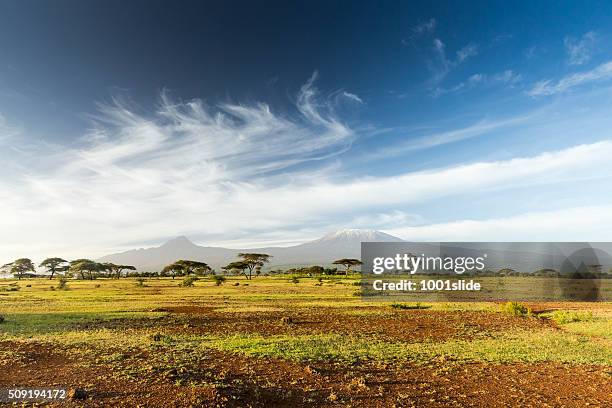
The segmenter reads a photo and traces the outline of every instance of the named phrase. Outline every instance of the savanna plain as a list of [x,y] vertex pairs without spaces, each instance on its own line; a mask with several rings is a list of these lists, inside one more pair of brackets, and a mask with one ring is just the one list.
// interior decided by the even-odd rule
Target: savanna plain
[[324,277],[260,276],[251,280],[229,276],[223,283],[207,277],[188,282],[172,278],[71,280],[63,284],[44,278],[0,281],[0,388],[63,388],[79,391],[74,398],[53,402],[40,402],[37,406],[208,407],[333,406],[378,407],[599,407],[612,406],[612,302],[494,303],[424,303],[367,301],[358,297],[359,277]]

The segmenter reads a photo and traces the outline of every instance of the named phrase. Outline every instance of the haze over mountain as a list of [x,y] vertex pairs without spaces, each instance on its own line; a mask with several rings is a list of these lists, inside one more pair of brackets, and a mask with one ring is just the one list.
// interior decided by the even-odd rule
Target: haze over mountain
[[379,231],[369,230],[346,229],[330,233],[318,239],[295,246],[285,247],[270,247],[250,249],[230,249],[221,247],[203,246],[197,245],[190,241],[187,237],[181,236],[171,240],[158,247],[130,250],[125,252],[103,256],[98,261],[132,265],[143,271],[157,271],[166,265],[179,259],[188,259],[206,262],[212,267],[217,269],[236,259],[239,252],[251,252],[266,253],[272,255],[270,266],[275,266],[307,264],[329,264],[338,258],[360,258],[361,242],[393,242],[404,241],[399,238]]

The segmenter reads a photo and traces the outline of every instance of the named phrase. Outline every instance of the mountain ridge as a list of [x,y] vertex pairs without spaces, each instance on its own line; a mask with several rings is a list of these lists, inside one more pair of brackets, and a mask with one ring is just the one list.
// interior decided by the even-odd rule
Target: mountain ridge
[[331,264],[335,259],[344,258],[360,258],[361,242],[399,242],[404,240],[380,231],[374,230],[345,229],[332,232],[320,238],[297,245],[286,247],[274,247],[234,249],[219,247],[197,245],[184,236],[178,236],[156,247],[135,249],[100,257],[97,261],[133,265],[140,271],[155,271],[179,259],[188,259],[205,262],[217,269],[236,259],[239,252],[263,252],[272,255],[269,266],[321,264]]

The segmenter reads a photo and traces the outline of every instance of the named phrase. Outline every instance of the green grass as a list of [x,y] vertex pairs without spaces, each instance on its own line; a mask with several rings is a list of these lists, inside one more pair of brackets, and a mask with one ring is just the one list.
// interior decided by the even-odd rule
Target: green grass
[[[202,354],[211,349],[260,357],[271,357],[301,361],[333,361],[347,363],[358,361],[409,361],[424,363],[432,361],[527,362],[555,361],[564,363],[612,365],[612,308],[610,303],[590,304],[571,304],[577,310],[552,312],[544,315],[557,321],[562,330],[544,327],[531,332],[518,330],[472,340],[458,339],[440,342],[409,343],[382,341],[375,338],[316,333],[296,335],[268,336],[244,334],[225,336],[201,335],[179,335],[156,328],[153,319],[151,327],[129,328],[84,328],[85,323],[125,319],[158,318],[166,313],[151,311],[157,308],[182,305],[208,307],[231,313],[266,313],[281,311],[291,314],[293,310],[326,309],[338,314],[375,315],[403,318],[404,313],[399,313],[387,302],[362,300],[352,296],[356,279],[343,278],[343,284],[326,284],[314,286],[318,279],[301,277],[298,285],[291,283],[286,277],[254,278],[245,288],[243,278],[229,278],[225,284],[218,286],[211,280],[202,279],[193,287],[179,287],[180,280],[147,278],[147,287],[136,287],[134,279],[83,281],[69,281],[67,290],[50,290],[58,281],[36,279],[19,281],[20,291],[0,293],[0,312],[6,319],[0,326],[0,339],[46,343],[52,346],[74,347],[84,353],[120,353],[130,348],[152,350],[170,356],[197,353]],[[467,310],[500,313],[499,305],[484,302],[466,303],[421,303],[418,308],[430,308],[443,316],[444,312]],[[507,312],[521,316],[527,313],[521,305],[513,305]],[[413,303],[402,303],[400,309],[417,309]],[[0,285],[7,288],[12,281],[4,281]],[[185,315],[172,315],[176,319],[183,319]],[[0,358],[10,357],[5,350]],[[240,282],[241,286],[233,286],[233,282]]]
[[263,337],[259,336],[234,336],[202,339],[202,346],[259,357],[273,357],[301,361],[331,361],[350,362],[375,360],[388,362],[402,360],[424,363],[441,358],[448,361],[467,362],[465,361],[495,363],[518,362],[535,362],[552,361],[566,363],[612,365],[612,344],[607,343],[605,348],[580,336],[569,334],[558,334],[551,331],[533,332],[522,332],[506,333],[496,338],[470,341],[456,340],[438,343],[413,343],[387,342],[336,335],[286,336]]

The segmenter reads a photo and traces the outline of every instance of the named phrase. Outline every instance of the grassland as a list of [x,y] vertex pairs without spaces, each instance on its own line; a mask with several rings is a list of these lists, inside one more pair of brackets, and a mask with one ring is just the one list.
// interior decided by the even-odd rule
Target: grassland
[[528,303],[533,312],[522,317],[505,312],[499,303],[421,303],[392,307],[390,302],[365,301],[356,296],[356,280],[344,278],[319,280],[300,277],[298,284],[287,277],[261,277],[248,281],[236,277],[217,287],[212,280],[201,279],[192,287],[180,287],[180,279],[147,279],[141,287],[134,279],[70,281],[66,289],[58,289],[56,281],[41,279],[0,282],[0,313],[5,319],[0,325],[0,388],[56,386],[84,388],[88,399],[61,403],[78,406],[371,406],[498,406],[499,400],[508,405],[601,406],[612,404],[612,303]]

